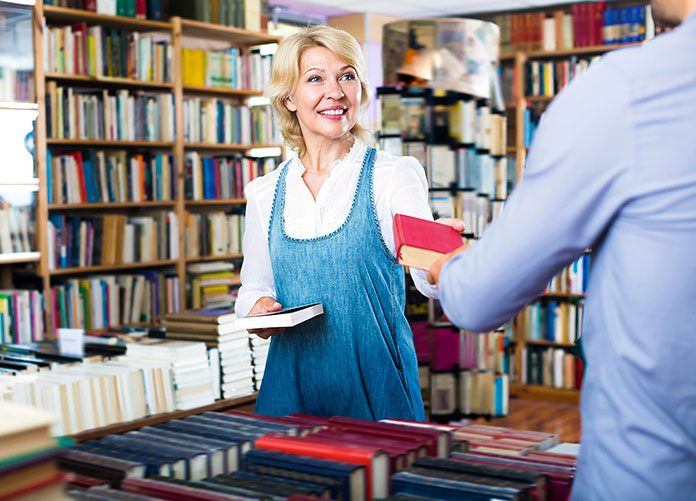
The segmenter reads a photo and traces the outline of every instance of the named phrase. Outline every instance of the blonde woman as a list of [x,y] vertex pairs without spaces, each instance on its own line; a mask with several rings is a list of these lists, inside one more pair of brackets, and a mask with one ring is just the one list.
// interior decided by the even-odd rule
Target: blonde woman
[[[423,167],[413,157],[397,157],[367,146],[367,132],[357,120],[369,101],[365,62],[359,45],[349,33],[328,27],[312,27],[284,39],[275,55],[268,95],[276,111],[285,141],[299,154],[269,174],[250,183],[246,189],[247,207],[243,247],[245,258],[241,272],[242,285],[236,305],[237,315],[246,316],[314,302],[323,303],[325,314],[286,331],[266,330],[254,332],[263,338],[273,337],[255,411],[269,416],[302,413],[318,416],[341,415],[375,420],[389,418],[424,420],[412,334],[404,314],[405,290],[403,269],[395,262],[392,223],[395,212],[432,220]],[[417,288],[427,296],[437,297],[437,290],[428,284],[425,272],[412,272]],[[462,230],[461,222],[447,222]]]

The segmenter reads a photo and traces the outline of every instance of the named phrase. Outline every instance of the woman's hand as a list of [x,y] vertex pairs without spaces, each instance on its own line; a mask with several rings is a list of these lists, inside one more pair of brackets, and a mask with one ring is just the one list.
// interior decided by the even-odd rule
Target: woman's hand
[[[427,279],[430,284],[436,285],[439,280],[439,276],[442,266],[450,259],[468,248],[468,244],[463,244],[461,247],[448,254],[444,255],[433,264],[428,272]],[[466,229],[462,220],[454,218],[440,218],[435,222],[450,226],[461,233]]]
[[451,218],[441,218],[435,221],[438,223],[445,225],[450,226],[456,230],[461,233],[465,231],[465,225],[461,219]]
[[[282,305],[276,301],[273,297],[267,296],[259,298],[249,312],[249,316],[259,315],[278,311],[282,309]],[[274,335],[280,334],[285,328],[273,328],[271,329],[252,329],[247,332],[255,334],[263,339],[267,339]]]

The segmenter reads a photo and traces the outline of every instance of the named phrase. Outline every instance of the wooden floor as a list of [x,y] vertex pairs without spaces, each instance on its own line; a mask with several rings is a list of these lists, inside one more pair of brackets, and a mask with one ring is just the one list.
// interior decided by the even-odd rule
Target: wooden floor
[[578,406],[574,404],[559,403],[511,398],[509,404],[509,416],[502,418],[494,418],[488,421],[484,420],[476,420],[480,423],[526,430],[543,431],[558,434],[561,442],[571,442],[578,443],[580,440],[581,424]]

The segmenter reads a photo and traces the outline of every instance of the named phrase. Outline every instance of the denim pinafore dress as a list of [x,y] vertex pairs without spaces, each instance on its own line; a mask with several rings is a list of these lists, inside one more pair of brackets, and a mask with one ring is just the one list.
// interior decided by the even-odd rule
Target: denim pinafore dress
[[376,150],[369,147],[363,161],[351,208],[343,225],[329,235],[308,239],[298,239],[287,236],[284,222],[287,164],[283,167],[276,186],[269,228],[269,248],[278,300],[285,308],[318,302],[324,305],[324,314],[285,331],[272,338],[262,384],[257,398],[255,412],[273,416],[302,413],[323,417],[338,415],[373,420],[392,418],[425,420],[418,378],[417,362],[411,331],[404,314],[405,296],[404,272],[383,242],[374,203],[373,179]]

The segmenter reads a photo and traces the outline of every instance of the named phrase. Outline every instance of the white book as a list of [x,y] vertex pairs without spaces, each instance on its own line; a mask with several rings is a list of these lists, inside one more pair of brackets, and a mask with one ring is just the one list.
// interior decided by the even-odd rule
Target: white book
[[317,316],[323,314],[323,306],[320,302],[312,304],[289,308],[285,308],[277,312],[250,316],[234,319],[235,327],[239,329],[245,329],[284,328],[292,327]]

